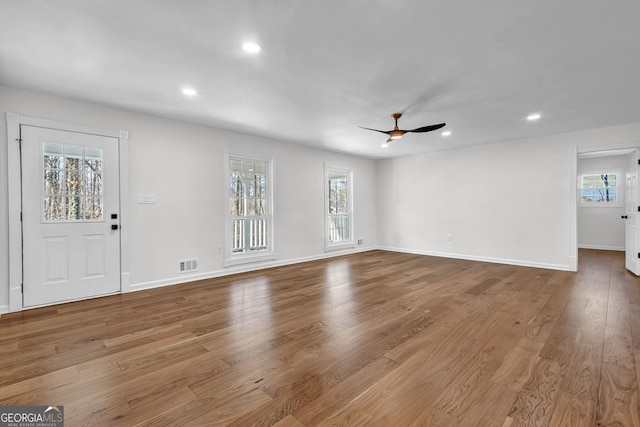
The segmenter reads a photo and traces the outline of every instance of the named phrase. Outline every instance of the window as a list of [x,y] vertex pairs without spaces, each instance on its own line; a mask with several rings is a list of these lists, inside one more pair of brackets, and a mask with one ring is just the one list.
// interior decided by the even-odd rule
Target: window
[[43,165],[42,180],[42,221],[47,222],[88,221],[103,220],[102,148],[84,147],[44,142],[42,146]]
[[325,246],[327,250],[336,249],[353,246],[353,226],[352,203],[352,187],[351,170],[333,168],[325,166],[325,196],[326,230]]
[[272,190],[271,177],[272,159],[251,158],[228,155],[228,217],[227,238],[225,266],[242,263],[274,259],[273,245]]
[[620,195],[618,190],[617,173],[601,173],[599,174],[586,174],[580,176],[580,204],[587,206],[621,206]]

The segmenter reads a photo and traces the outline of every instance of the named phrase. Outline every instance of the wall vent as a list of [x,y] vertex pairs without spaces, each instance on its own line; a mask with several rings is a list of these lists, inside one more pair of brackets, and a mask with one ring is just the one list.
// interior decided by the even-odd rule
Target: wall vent
[[180,260],[178,263],[179,269],[179,273],[184,273],[189,272],[196,271],[198,267],[198,262],[197,258],[192,258],[194,259],[190,259]]

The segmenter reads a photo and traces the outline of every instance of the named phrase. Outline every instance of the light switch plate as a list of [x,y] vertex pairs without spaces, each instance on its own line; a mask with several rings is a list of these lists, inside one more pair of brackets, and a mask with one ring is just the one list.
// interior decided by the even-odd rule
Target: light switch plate
[[138,204],[155,204],[156,202],[156,198],[155,194],[139,194],[138,197]]

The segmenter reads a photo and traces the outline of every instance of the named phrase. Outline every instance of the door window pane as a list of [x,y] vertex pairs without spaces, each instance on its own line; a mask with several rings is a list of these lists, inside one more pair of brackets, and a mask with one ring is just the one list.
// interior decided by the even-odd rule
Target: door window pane
[[54,169],[45,169],[44,174],[44,195],[59,195],[63,194],[63,184],[65,180],[63,171]]
[[103,220],[103,179],[102,172],[103,166],[102,149],[93,147],[82,147],[46,142],[42,144],[43,164],[43,171],[41,175],[43,179],[42,217],[45,222],[93,220]]
[[43,202],[44,220],[48,222],[53,221],[60,221],[64,216],[64,205],[63,197],[59,197],[45,196]]
[[78,196],[71,196],[66,198],[66,215],[65,220],[78,220],[82,219],[82,197]]
[[81,173],[77,170],[66,170],[66,193],[72,195],[77,195],[82,194],[82,180]]
[[84,219],[89,220],[98,220],[102,219],[103,206],[102,205],[103,201],[102,197],[89,197],[85,199],[85,215]]
[[62,144],[46,143],[43,144],[44,162],[44,169],[63,169],[63,163],[62,161],[63,157],[62,152],[63,154]]

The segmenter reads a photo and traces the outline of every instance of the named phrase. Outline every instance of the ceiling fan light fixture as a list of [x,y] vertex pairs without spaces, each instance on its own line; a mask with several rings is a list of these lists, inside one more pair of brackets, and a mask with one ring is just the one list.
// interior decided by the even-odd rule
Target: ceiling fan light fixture
[[404,132],[399,130],[394,130],[389,133],[389,139],[392,140],[401,139],[404,134]]
[[443,127],[447,124],[443,123],[425,126],[409,130],[403,130],[398,127],[398,119],[402,117],[402,113],[395,113],[390,116],[395,120],[395,125],[393,129],[388,131],[370,128],[359,126],[359,127],[364,129],[382,133],[388,135],[388,140],[385,142],[388,143],[394,140],[400,139],[407,133],[422,133],[434,131]]

